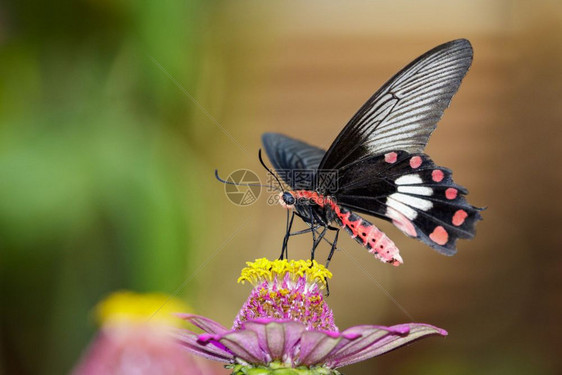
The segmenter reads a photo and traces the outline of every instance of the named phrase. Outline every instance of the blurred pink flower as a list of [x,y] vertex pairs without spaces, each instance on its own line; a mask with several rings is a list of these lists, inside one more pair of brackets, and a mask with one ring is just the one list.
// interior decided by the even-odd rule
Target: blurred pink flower
[[187,308],[178,301],[163,295],[143,295],[126,292],[120,292],[110,296],[97,307],[97,316],[102,325],[100,330],[95,338],[83,355],[79,363],[73,371],[72,375],[169,375],[204,375],[225,374],[229,373],[220,365],[188,354],[178,346],[170,333],[177,324],[171,324],[171,311],[176,311]]
[[201,316],[186,314],[179,315],[206,333],[200,334],[187,330],[178,330],[177,337],[181,344],[190,352],[199,356],[228,364],[234,374],[257,374],[280,373],[281,369],[297,369],[299,372],[286,372],[292,374],[339,374],[335,369],[380,355],[421,338],[432,335],[447,335],[446,331],[430,325],[418,323],[408,323],[388,327],[369,325],[355,326],[340,332],[334,322],[332,311],[327,305],[323,297],[322,290],[331,274],[327,269],[313,261],[271,261],[260,259],[245,268],[239,281],[250,281],[255,287],[236,318],[232,329],[228,329],[216,322]]

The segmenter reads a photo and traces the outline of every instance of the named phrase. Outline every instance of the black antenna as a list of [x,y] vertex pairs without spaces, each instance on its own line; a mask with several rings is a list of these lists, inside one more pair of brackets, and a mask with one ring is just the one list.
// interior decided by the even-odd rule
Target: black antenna
[[277,190],[279,189],[275,187],[270,185],[255,184],[237,183],[229,181],[227,181],[218,176],[218,171],[216,168],[215,172],[215,176],[217,180],[225,184],[228,184],[238,186],[255,186],[271,188]]
[[284,191],[283,186],[278,178],[265,164],[262,158],[261,149],[261,147],[258,152],[258,154],[259,160],[263,167],[275,178],[278,183],[280,187],[281,191]]

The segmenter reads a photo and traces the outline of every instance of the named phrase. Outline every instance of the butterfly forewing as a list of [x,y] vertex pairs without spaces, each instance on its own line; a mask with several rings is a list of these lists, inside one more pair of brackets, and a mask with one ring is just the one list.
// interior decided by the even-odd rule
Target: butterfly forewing
[[461,81],[471,65],[473,52],[470,43],[464,39],[459,39],[441,45],[429,51],[412,62],[393,77],[364,104],[348,123],[328,150],[320,164],[320,168],[325,169],[339,168],[368,156],[399,150],[415,153],[422,152],[432,132],[460,85]]

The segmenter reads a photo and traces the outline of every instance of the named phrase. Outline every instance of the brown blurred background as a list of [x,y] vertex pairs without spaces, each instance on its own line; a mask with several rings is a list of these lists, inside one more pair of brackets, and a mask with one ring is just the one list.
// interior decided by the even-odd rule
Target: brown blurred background
[[[339,242],[346,252],[336,254],[329,300],[341,328],[360,323],[394,324],[414,319],[447,328],[449,338],[430,340],[344,370],[346,374],[384,373],[511,374],[559,373],[562,326],[559,320],[562,310],[561,216],[562,200],[556,196],[561,186],[562,54],[562,7],[555,2],[494,1],[352,2],[345,5],[319,1],[276,4],[247,3],[222,11],[220,20],[243,26],[238,41],[219,39],[226,47],[239,42],[229,62],[231,82],[220,120],[249,151],[246,156],[224,135],[218,139],[213,159],[224,172],[245,166],[263,174],[255,157],[262,131],[281,132],[327,148],[344,125],[369,96],[409,61],[440,43],[460,37],[469,38],[474,48],[474,64],[426,148],[436,162],[453,170],[456,181],[470,189],[469,202],[486,208],[474,241],[459,241],[459,253],[451,259],[440,255],[420,243],[406,238],[390,225],[380,224],[400,247],[406,264],[397,269],[380,264],[344,234]],[[280,208],[277,213],[262,200],[249,208],[239,208],[223,203],[219,227],[228,234],[246,220],[250,221],[214,262],[214,268],[222,270],[207,280],[220,289],[236,276],[231,264],[256,256],[256,250],[273,258],[278,253],[285,217]],[[222,310],[225,321],[236,312],[236,301],[243,300],[246,289],[238,288],[225,300],[209,295],[208,313]],[[305,256],[311,239],[291,240],[292,256]],[[385,290],[404,308],[405,312],[385,294]],[[249,35],[254,35],[254,42],[248,44]]]
[[[99,10],[91,25],[94,43],[73,42],[74,21],[43,43],[41,33],[51,25],[44,23],[31,32],[23,31],[30,13],[22,4],[4,8],[3,55],[28,62],[28,67],[2,71],[2,75],[25,72],[38,75],[80,65],[92,81],[101,82],[95,106],[85,112],[73,109],[93,106],[90,96],[78,96],[71,109],[46,93],[32,102],[58,111],[52,122],[38,130],[27,123],[29,140],[59,131],[61,113],[74,113],[58,149],[70,146],[80,149],[91,131],[71,136],[86,118],[92,129],[100,129],[95,116],[104,113],[104,141],[91,145],[92,150],[106,150],[87,162],[118,187],[102,191],[87,209],[107,203],[109,210],[94,214],[94,230],[63,232],[58,236],[29,236],[48,222],[21,221],[18,205],[3,203],[15,213],[1,215],[7,260],[3,265],[5,320],[3,335],[4,368],[11,373],[53,373],[69,368],[92,334],[86,313],[105,293],[122,288],[178,294],[188,300],[197,312],[228,325],[247,296],[249,287],[234,285],[245,260],[278,256],[284,231],[285,212],[267,204],[265,192],[252,206],[239,207],[230,203],[212,172],[217,167],[223,176],[245,167],[266,178],[257,158],[261,133],[274,130],[326,148],[366,99],[405,64],[434,46],[459,37],[470,39],[474,49],[474,64],[426,148],[437,164],[453,169],[456,182],[468,188],[470,204],[487,207],[473,241],[459,241],[457,256],[445,258],[415,240],[408,239],[389,224],[375,221],[397,244],[406,263],[398,268],[382,265],[342,232],[339,244],[344,250],[334,255],[330,302],[340,329],[359,324],[395,324],[411,321],[426,322],[449,330],[447,339],[434,338],[345,369],[344,374],[561,374],[562,248],[561,150],[562,92],[562,4],[556,1],[396,1],[365,2],[307,1],[214,3],[142,8],[121,2],[117,5],[85,3],[63,17],[91,16],[90,6]],[[20,160],[11,143],[4,142],[0,161],[14,183],[2,191],[5,199],[28,182],[17,179],[28,164],[6,163]],[[3,134],[22,128],[13,119],[29,111],[26,100],[14,101],[3,112]],[[71,328],[75,333],[50,352],[66,352],[56,360],[30,353],[33,347],[52,345]],[[65,82],[29,79],[29,92],[66,91]],[[307,258],[311,239],[305,236],[290,240],[290,257]],[[71,45],[72,57],[64,63],[56,57],[59,46]],[[65,199],[45,208],[49,218],[58,216]],[[40,53],[21,59],[32,37]],[[102,56],[91,72],[87,61],[93,51]],[[11,97],[9,80],[5,76],[1,98]],[[43,327],[38,336],[13,326]],[[43,313],[48,317],[49,328],[35,320]],[[54,169],[69,162],[62,156],[53,162]],[[60,248],[54,258],[42,248]],[[72,215],[61,221],[61,227],[75,219]],[[42,184],[41,174],[28,183]],[[47,285],[42,292],[33,293],[37,285]],[[322,246],[319,257],[325,257],[329,248]],[[21,142],[22,150],[34,144]],[[126,42],[115,43],[115,34]],[[29,194],[45,194],[40,188]]]

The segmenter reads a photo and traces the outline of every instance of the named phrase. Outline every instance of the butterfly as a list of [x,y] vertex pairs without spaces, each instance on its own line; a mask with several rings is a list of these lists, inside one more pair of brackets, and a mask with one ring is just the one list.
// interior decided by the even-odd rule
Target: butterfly
[[[459,239],[471,239],[475,234],[475,223],[481,219],[480,209],[469,204],[464,197],[468,193],[465,188],[456,184],[449,169],[437,165],[423,152],[430,136],[460,85],[472,62],[473,51],[469,40],[459,39],[435,47],[413,61],[390,79],[363,105],[342,130],[327,151],[281,134],[267,132],[261,137],[264,148],[277,174],[292,188],[279,194],[279,203],[288,209],[287,226],[281,257],[287,252],[287,242],[291,235],[312,231],[313,239],[312,257],[316,247],[329,229],[336,232],[328,260],[332,258],[341,227],[378,259],[396,266],[403,263],[399,250],[391,239],[374,225],[359,214],[365,214],[390,221],[407,236],[418,239],[444,255],[454,255],[457,251],[455,242]],[[295,215],[303,219],[310,226],[307,230],[290,233]]]

